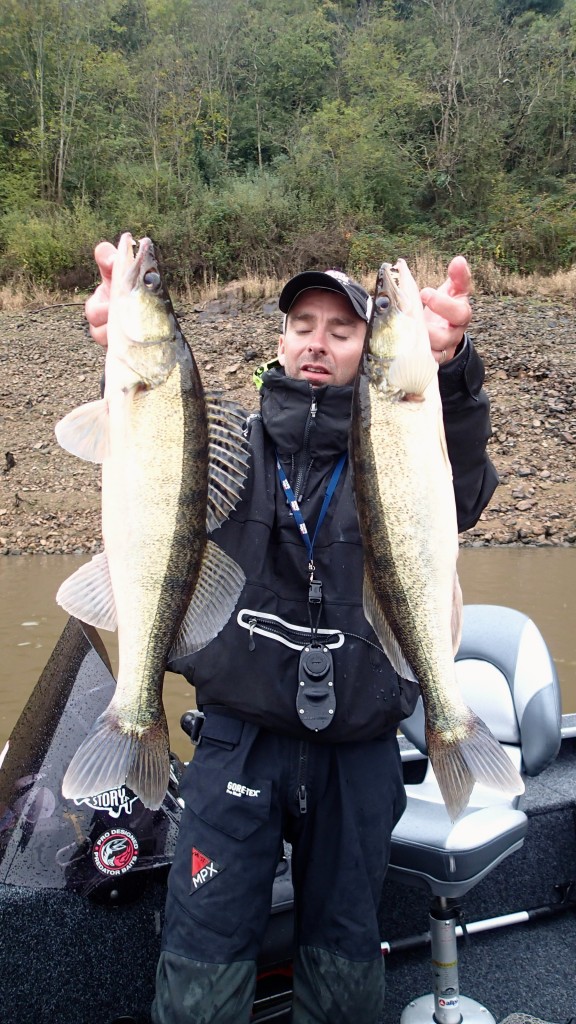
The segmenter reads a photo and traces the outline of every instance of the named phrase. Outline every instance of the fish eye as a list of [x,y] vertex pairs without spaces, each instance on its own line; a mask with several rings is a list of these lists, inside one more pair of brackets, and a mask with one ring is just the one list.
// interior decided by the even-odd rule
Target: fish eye
[[385,295],[381,295],[375,299],[375,307],[378,312],[383,312],[388,309],[390,305],[390,301],[389,297]]
[[149,270],[144,274],[143,279],[145,286],[151,290],[153,290],[159,287],[161,282],[160,274],[155,270]]

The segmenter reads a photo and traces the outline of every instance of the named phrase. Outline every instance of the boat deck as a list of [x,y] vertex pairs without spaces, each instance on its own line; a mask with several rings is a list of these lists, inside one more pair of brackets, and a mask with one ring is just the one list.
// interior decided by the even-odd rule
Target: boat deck
[[[523,804],[530,818],[525,846],[507,859],[464,898],[463,907],[468,923],[558,903],[567,892],[572,902],[562,912],[545,919],[473,935],[468,942],[459,939],[460,992],[483,1003],[500,1023],[513,1014],[524,1014],[555,1024],[564,1024],[576,1016],[576,919],[574,897],[576,871],[575,803],[576,790],[576,724],[565,720],[565,738],[557,761],[537,779],[529,780]],[[108,1024],[125,1014],[141,1024],[148,1022],[164,903],[165,880],[160,871],[156,877],[142,880],[142,892],[134,902],[118,906],[98,904],[65,891],[29,890],[0,884],[0,1021],[4,1024]],[[403,1007],[413,998],[431,990],[430,949],[426,946],[412,951],[392,952],[387,957],[387,998],[382,1024],[397,1024]],[[426,892],[386,882],[381,909],[382,937],[390,943],[426,932],[429,924]],[[278,911],[275,923],[289,935],[290,914]]]

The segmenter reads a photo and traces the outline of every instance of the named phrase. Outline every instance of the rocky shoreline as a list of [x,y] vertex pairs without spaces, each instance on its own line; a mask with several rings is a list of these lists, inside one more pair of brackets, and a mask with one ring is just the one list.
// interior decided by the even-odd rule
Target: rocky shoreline
[[[510,545],[567,546],[576,545],[576,409],[573,390],[576,365],[576,309],[558,299],[477,297],[474,301],[473,336],[486,364],[486,386],[492,402],[493,435],[489,450],[502,481],[478,525],[460,538],[463,546]],[[100,550],[100,468],[70,456],[59,447],[53,431],[56,421],[77,405],[98,396],[104,352],[90,340],[80,303],[0,315],[0,416],[2,443],[0,453],[0,555],[94,553]],[[279,318],[276,302],[245,305],[233,291],[229,296],[201,307],[178,307],[177,312],[186,336],[193,347],[206,388],[222,389],[246,408],[256,408],[257,398],[251,379],[255,367],[275,354]]]

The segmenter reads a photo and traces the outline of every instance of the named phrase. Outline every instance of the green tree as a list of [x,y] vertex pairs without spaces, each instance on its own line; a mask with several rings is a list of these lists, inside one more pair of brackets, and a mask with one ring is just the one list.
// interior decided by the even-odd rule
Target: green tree
[[571,173],[576,165],[576,0],[568,0],[556,18],[529,14],[517,19],[510,29],[511,47],[506,96],[508,117],[506,158],[503,166],[525,186],[530,183],[535,190],[557,187],[562,176]]

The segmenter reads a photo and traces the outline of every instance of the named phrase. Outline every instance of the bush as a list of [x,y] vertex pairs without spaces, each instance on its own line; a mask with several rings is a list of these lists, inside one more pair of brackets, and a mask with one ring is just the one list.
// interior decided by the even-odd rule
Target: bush
[[558,189],[555,193],[532,196],[521,188],[514,188],[510,179],[500,182],[494,193],[492,203],[484,225],[471,226],[462,246],[463,251],[473,261],[492,264],[499,270],[508,273],[528,274],[537,271],[547,272],[570,267],[576,256],[576,177],[571,176],[558,183]]
[[294,209],[289,197],[273,175],[257,174],[244,178],[235,178],[222,189],[206,188],[192,226],[191,251],[200,254],[210,276],[226,279],[243,274],[269,275],[276,272],[279,254],[289,234],[294,218]]
[[34,283],[47,286],[60,286],[64,277],[67,287],[88,287],[96,276],[93,255],[94,244],[102,237],[103,225],[97,216],[84,204],[78,202],[71,210],[40,206],[31,212],[19,211],[4,215],[0,222],[0,279],[8,280],[14,277],[23,277]]

